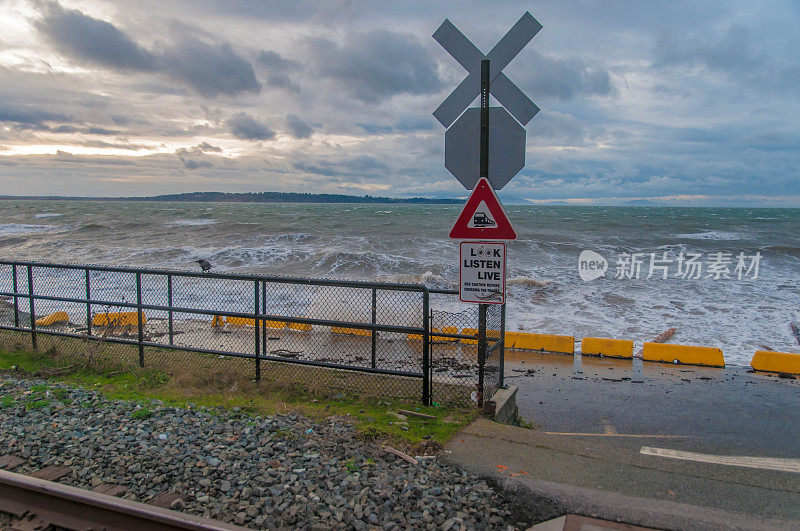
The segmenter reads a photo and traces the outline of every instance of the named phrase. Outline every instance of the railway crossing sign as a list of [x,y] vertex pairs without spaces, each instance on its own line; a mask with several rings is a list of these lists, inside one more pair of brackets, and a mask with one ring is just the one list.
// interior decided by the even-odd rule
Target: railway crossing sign
[[[488,117],[490,136],[495,140],[487,150],[487,177],[495,189],[500,190],[525,166],[525,126],[540,110],[502,71],[539,31],[543,26],[527,11],[486,56],[447,19],[441,25],[433,35],[434,39],[468,71],[468,75],[432,114],[448,129],[445,136],[445,166],[466,189],[473,189],[478,178],[479,152],[481,130],[480,109],[466,109],[481,92],[481,63],[488,61],[488,91],[503,107],[491,108]],[[488,106],[488,93],[485,101],[482,106]]]
[[440,26],[432,37],[470,73],[432,114],[447,128],[452,124],[480,93],[480,61],[486,59],[490,60],[490,92],[522,125],[526,125],[538,112],[539,108],[512,82],[501,72],[541,29],[542,25],[527,11],[486,56],[471,42],[447,19]]
[[456,239],[515,240],[517,236],[500,202],[490,184],[485,178],[481,178],[469,198],[457,221],[450,232],[450,238]]

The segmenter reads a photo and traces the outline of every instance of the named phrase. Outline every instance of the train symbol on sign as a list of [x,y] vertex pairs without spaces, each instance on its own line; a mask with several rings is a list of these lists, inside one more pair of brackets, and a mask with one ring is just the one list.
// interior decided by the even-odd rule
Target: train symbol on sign
[[492,219],[488,217],[486,213],[482,212],[476,212],[473,218],[473,226],[478,227],[486,227],[495,226],[496,224]]

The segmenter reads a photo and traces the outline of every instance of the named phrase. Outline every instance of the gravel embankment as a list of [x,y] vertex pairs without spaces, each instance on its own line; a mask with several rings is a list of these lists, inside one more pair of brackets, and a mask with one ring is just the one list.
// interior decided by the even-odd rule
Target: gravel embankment
[[358,440],[346,419],[332,418],[318,423],[296,414],[248,417],[236,411],[169,407],[155,401],[144,408],[132,402],[106,400],[97,393],[50,382],[2,377],[0,383],[0,454],[13,454],[28,461],[14,472],[29,473],[48,465],[69,466],[74,472],[58,481],[90,490],[104,482],[122,485],[129,489],[123,497],[145,502],[166,490],[182,494],[182,501],[174,503],[175,509],[255,528],[291,527],[296,528],[397,528],[464,529],[508,527],[513,509],[482,480],[428,458],[413,466],[374,445]]

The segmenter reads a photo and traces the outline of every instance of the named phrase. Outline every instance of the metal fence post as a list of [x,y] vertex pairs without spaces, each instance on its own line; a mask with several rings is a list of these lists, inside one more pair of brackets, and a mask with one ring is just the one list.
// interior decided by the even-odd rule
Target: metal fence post
[[137,305],[138,339],[139,363],[140,367],[144,367],[144,354],[143,337],[144,333],[143,322],[142,299],[141,272],[136,272]]
[[169,311],[168,312],[168,331],[169,345],[172,346],[174,345],[174,338],[173,315],[172,307],[173,305],[173,296],[172,275],[168,273],[167,276],[167,294]]
[[479,304],[478,340],[478,386],[477,397],[478,407],[483,407],[484,391],[484,384],[485,362],[487,346],[486,329],[486,324],[487,304]]
[[18,328],[20,327],[19,318],[18,295],[17,297],[18,290],[17,269],[16,264],[12,265],[12,270],[13,280],[12,280],[14,296],[13,300],[14,302],[14,319],[15,327]]
[[423,326],[423,339],[422,343],[423,349],[422,365],[423,381],[423,392],[422,401],[424,405],[431,405],[432,401],[431,394],[431,386],[432,382],[431,378],[430,355],[430,324],[428,319],[429,309],[429,292],[426,288],[423,292],[423,306],[422,310]]
[[[377,331],[373,329],[371,332],[371,364],[372,368],[376,368],[376,363]],[[376,288],[372,288],[372,324],[375,325],[377,321],[376,320],[376,306],[377,302],[376,293]]]
[[85,268],[85,294],[87,303],[86,304],[87,331],[87,335],[90,336],[92,335],[92,320],[91,305],[90,301],[91,299],[90,276],[90,272],[89,268]]
[[[267,354],[267,332],[266,319],[263,319],[262,322],[262,353],[265,357]],[[266,281],[262,281],[262,295],[261,299],[262,315],[267,315],[267,307],[266,302],[267,298],[266,291]]]
[[34,351],[38,350],[37,348],[36,325],[36,321],[34,303],[34,294],[32,265],[27,265],[28,292],[30,315],[30,324],[32,347]]
[[[260,381],[261,377],[261,370],[260,363],[261,359],[260,352],[261,347],[260,342],[260,331],[261,323],[259,320],[259,308],[260,304],[259,295],[259,284],[258,280],[254,280],[254,319],[255,341],[255,347],[254,351],[255,355],[255,381]],[[263,341],[267,341],[265,337]]]

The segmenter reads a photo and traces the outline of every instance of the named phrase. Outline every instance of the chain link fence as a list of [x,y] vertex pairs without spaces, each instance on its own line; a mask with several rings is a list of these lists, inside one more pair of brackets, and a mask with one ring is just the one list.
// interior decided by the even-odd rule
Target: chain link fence
[[[173,375],[192,374],[195,378],[268,381],[322,391],[342,391],[370,395],[421,399],[423,403],[478,403],[502,384],[502,347],[492,349],[501,336],[503,310],[459,303],[457,292],[410,285],[71,265],[0,261],[0,346],[57,351],[72,358],[111,363],[124,368],[135,365],[161,370]],[[490,316],[482,340],[479,316],[486,310]]]

